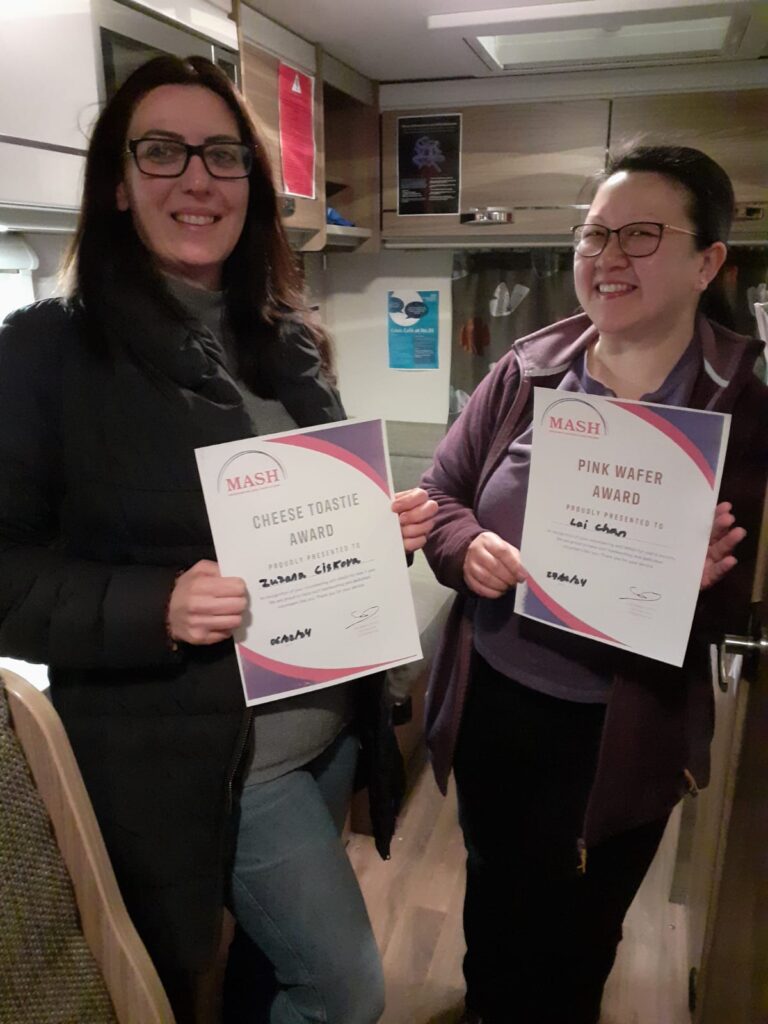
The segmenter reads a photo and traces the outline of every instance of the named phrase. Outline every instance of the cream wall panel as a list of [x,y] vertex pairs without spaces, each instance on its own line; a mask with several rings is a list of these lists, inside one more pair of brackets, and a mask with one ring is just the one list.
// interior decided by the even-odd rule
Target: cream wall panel
[[[447,252],[381,253],[375,254],[339,254],[327,256],[323,310],[326,324],[335,340],[341,396],[349,416],[359,418],[381,417],[385,419],[434,423],[446,423],[448,410],[452,317],[451,286],[452,253]],[[439,370],[392,370],[388,364],[388,333],[387,292],[402,288],[439,291]]]
[[232,49],[238,49],[237,28],[235,23],[230,17],[232,6],[231,0],[132,0],[137,4],[192,29],[205,36]]

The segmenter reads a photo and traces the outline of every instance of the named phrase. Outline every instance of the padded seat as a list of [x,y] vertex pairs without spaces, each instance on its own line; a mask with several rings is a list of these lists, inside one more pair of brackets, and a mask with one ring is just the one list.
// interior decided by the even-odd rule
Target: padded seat
[[62,723],[50,702],[32,685],[10,671],[1,670],[0,683],[0,1024],[173,1024],[174,1017],[154,967],[125,910],[93,811]]

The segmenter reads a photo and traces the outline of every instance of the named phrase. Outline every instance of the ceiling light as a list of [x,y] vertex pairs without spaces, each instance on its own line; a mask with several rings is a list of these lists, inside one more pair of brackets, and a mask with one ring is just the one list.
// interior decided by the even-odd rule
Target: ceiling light
[[510,8],[431,15],[427,18],[428,28],[463,38],[491,72],[543,70],[634,64],[670,63],[681,57],[690,60],[757,59],[768,42],[768,3],[751,0],[572,0]]
[[517,32],[540,31],[550,27],[559,29],[583,26],[591,22],[605,25],[611,22],[622,24],[687,19],[691,17],[708,17],[732,14],[737,8],[749,8],[753,0],[570,0],[566,2],[528,5],[520,7],[430,15],[426,18],[428,29],[449,31],[460,35],[489,33],[482,31],[490,29],[502,34],[507,29]]
[[478,37],[477,41],[500,70],[516,65],[571,62],[591,62],[649,56],[701,53],[718,54],[723,47],[730,25],[730,18],[722,17],[687,21],[652,23],[614,27],[590,27],[570,30]]

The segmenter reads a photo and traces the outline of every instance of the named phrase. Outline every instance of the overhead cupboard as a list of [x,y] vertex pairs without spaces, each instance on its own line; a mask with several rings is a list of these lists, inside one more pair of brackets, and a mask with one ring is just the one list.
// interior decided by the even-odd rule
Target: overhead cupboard
[[[485,104],[468,101],[451,106],[416,105],[419,85],[399,86],[403,109],[388,109],[380,116],[379,85],[264,16],[244,0],[84,0],[75,12],[55,13],[47,0],[19,0],[19,15],[3,22],[6,60],[0,66],[0,228],[72,231],[75,225],[87,139],[101,104],[136,65],[156,53],[206,54],[242,87],[257,118],[279,191],[281,213],[293,247],[308,251],[335,248],[374,251],[382,244],[388,247],[567,243],[571,226],[580,220],[590,198],[585,184],[604,167],[605,155],[623,141],[641,136],[699,146],[723,164],[735,183],[738,207],[733,239],[765,241],[768,231],[768,184],[765,173],[768,144],[768,88],[662,93],[658,82],[625,78],[619,91],[611,78],[600,79],[598,96],[570,99],[567,88],[552,98],[523,100],[516,76],[506,79],[505,92]],[[408,137],[419,146],[427,171],[399,168]],[[442,200],[431,213],[417,201],[426,178]],[[430,157],[452,142],[456,144],[450,173],[439,159],[429,171]],[[298,155],[306,179],[298,187],[284,164]],[[305,118],[298,146],[290,130],[298,115]],[[438,135],[418,131],[420,119],[437,124]],[[299,111],[284,99],[303,95]],[[50,68],[62,68],[52,91]],[[452,95],[468,96],[467,90],[454,88]]]
[[[376,245],[378,234],[378,107],[374,84],[244,4],[240,5],[241,58],[243,90],[254,113],[269,156],[280,199],[283,220],[293,244],[303,251]],[[310,180],[297,187],[289,178],[289,161],[298,155],[311,169]],[[311,123],[304,125],[303,139],[296,130],[297,109],[290,107],[293,100],[300,110],[303,93],[308,91],[307,102],[311,104]],[[342,219],[353,222],[353,226],[326,222],[329,204]]]
[[48,0],[6,0],[10,15],[2,20],[3,59],[0,63],[0,229],[72,232],[80,199],[85,154],[92,127],[103,104],[136,67],[157,54],[202,55],[216,62],[234,81],[238,81],[237,29],[229,0],[131,0],[82,0],[78,3],[52,3]]
[[744,239],[768,241],[768,88],[706,93],[622,97],[613,101],[611,134],[612,148],[623,140],[629,140],[647,133],[659,134],[666,141],[702,149],[725,168],[733,183],[736,199],[736,214],[732,236],[734,240]]
[[[768,88],[725,92],[675,93],[586,100],[498,103],[494,105],[385,111],[382,116],[382,239],[390,248],[420,240],[465,245],[492,239],[495,244],[543,240],[567,241],[570,226],[579,222],[590,202],[589,181],[603,169],[606,154],[633,140],[688,145],[702,149],[724,166],[734,182],[738,209],[732,236],[733,240],[765,241],[768,234],[768,178],[766,174],[768,146]],[[408,141],[402,125],[416,114],[461,115],[460,188],[456,213],[409,214],[402,209],[407,186],[397,160]],[[482,224],[471,223],[489,211],[493,214]]]
[[[386,111],[382,117],[382,231],[385,239],[433,238],[477,240],[479,245],[490,233],[495,237],[535,236],[543,233],[566,236],[571,225],[578,219],[573,206],[586,202],[582,194],[585,181],[600,170],[604,163],[609,106],[608,100],[503,104],[427,111],[423,113],[459,114],[461,128],[458,208],[455,213],[402,215],[403,159],[398,166],[400,151],[411,144],[402,127],[417,111]],[[490,210],[510,210],[513,218],[510,223],[473,224],[462,220],[473,210]]]

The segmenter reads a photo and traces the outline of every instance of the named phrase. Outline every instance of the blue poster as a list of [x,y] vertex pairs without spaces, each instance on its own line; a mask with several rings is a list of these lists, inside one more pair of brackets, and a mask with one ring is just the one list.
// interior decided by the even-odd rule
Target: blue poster
[[438,369],[438,327],[439,291],[400,290],[388,292],[389,366],[396,369]]

